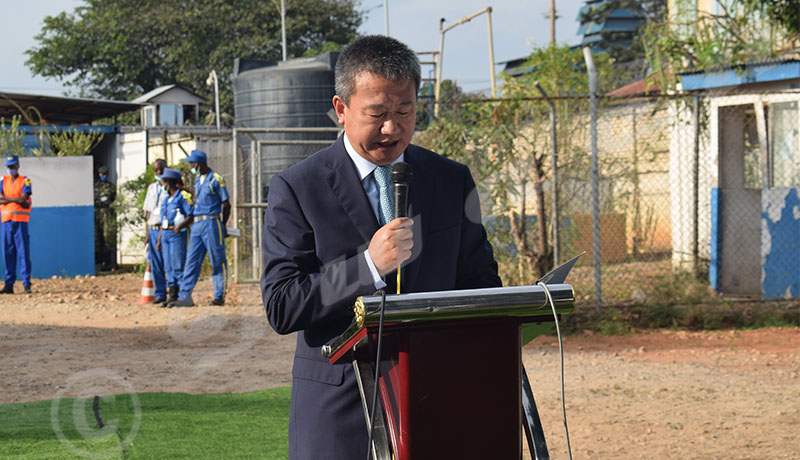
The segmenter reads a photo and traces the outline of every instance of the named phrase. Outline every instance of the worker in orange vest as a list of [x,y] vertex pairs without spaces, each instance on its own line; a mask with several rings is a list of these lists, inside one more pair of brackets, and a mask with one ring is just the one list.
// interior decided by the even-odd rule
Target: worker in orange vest
[[20,271],[25,293],[31,293],[31,264],[28,227],[31,207],[31,182],[29,178],[19,175],[19,156],[9,154],[6,158],[7,174],[0,181],[0,210],[2,217],[2,237],[6,271],[5,284],[0,294],[13,294],[13,285],[16,280],[17,257],[20,261]]

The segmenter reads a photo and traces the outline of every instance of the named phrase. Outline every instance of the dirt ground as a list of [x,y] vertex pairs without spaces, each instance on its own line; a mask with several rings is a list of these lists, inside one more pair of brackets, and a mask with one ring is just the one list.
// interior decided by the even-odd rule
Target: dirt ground
[[[800,459],[800,328],[706,332],[654,331],[619,337],[599,337],[588,333],[564,337],[567,418],[573,455],[577,459],[642,459],[663,458],[700,459]],[[65,397],[134,392],[242,392],[290,384],[294,336],[278,336],[267,325],[257,285],[231,285],[226,307],[205,306],[211,299],[211,281],[203,279],[194,293],[198,308],[170,309],[138,304],[142,283],[140,274],[115,274],[88,278],[36,280],[31,294],[0,295],[0,404]],[[560,368],[557,339],[549,336],[538,338],[523,349],[524,363],[531,379],[552,458],[567,458],[559,385]]]

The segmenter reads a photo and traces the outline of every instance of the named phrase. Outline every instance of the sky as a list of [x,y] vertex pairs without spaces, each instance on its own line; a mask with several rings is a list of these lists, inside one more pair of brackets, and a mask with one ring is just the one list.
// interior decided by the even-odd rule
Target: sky
[[[419,0],[387,0],[389,15],[389,35],[401,40],[417,52],[439,50],[439,18],[446,18],[445,27],[491,5],[495,63],[529,55],[533,47],[545,46],[549,41],[549,0]],[[0,4],[6,11],[0,22],[0,91],[53,95],[63,95],[66,90],[60,81],[32,75],[24,63],[27,58],[25,51],[36,45],[35,37],[38,33],[46,16],[54,16],[63,11],[73,11],[83,0],[29,0],[21,4],[15,0],[0,0]],[[482,14],[471,21],[453,28],[445,34],[443,68],[443,78],[454,80],[466,91],[487,90],[490,86],[490,74],[487,14]],[[556,38],[559,44],[573,44],[578,40],[576,16],[583,0],[556,0],[557,15]],[[363,34],[385,34],[384,0],[360,0],[360,11],[366,11],[366,18],[359,31]],[[432,66],[423,65],[423,74],[431,73]],[[498,63],[495,70],[501,70],[502,66]]]

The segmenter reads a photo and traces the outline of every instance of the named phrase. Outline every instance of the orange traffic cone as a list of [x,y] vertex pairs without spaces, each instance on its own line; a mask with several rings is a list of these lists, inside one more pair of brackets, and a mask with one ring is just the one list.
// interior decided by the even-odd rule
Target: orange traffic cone
[[155,288],[152,274],[149,262],[146,267],[140,299],[136,304],[141,305],[149,304],[155,301]]

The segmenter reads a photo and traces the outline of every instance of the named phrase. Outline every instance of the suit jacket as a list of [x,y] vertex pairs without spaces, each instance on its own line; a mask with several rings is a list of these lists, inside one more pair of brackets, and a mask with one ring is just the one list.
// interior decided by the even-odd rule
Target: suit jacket
[[[379,225],[341,136],[335,143],[272,178],[270,184],[263,236],[264,271],[261,278],[262,297],[269,323],[280,334],[298,332],[293,371],[293,382],[289,432],[291,460],[364,458],[367,448],[367,429],[351,363],[330,364],[321,356],[321,346],[343,332],[354,318],[353,305],[357,296],[374,294],[375,287],[363,254]],[[413,177],[409,190],[409,215],[414,221],[414,248],[411,261],[405,264],[404,293],[501,286],[496,264],[481,221],[478,194],[468,168],[417,146],[409,145],[405,152],[405,161],[413,167]],[[394,276],[387,274],[387,284],[393,285]]]

